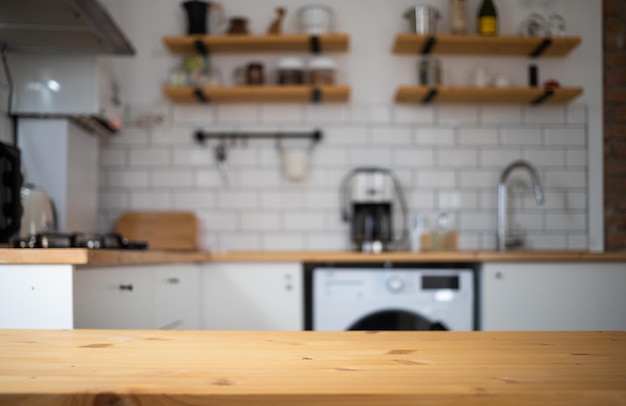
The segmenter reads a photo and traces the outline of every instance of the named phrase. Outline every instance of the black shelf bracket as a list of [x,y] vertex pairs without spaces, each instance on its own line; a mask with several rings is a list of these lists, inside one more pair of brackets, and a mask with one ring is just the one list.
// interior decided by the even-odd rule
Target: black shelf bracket
[[314,145],[322,141],[323,137],[322,131],[318,129],[308,132],[208,132],[201,130],[196,130],[193,134],[193,139],[199,144],[204,145],[209,140],[220,140],[220,142],[224,142],[228,139],[231,143],[235,143],[238,141],[248,142],[253,140],[272,139],[279,141],[285,139],[310,139]]
[[550,99],[555,93],[553,89],[546,89],[543,94],[536,98],[535,100],[531,101],[531,105],[535,106],[543,104],[546,100]]
[[311,89],[311,95],[310,99],[312,103],[318,104],[321,102],[322,98],[322,92],[320,88],[314,87],[316,88]]
[[321,52],[321,45],[319,37],[316,35],[311,35],[309,39],[309,44],[310,52],[314,54],[320,54]]
[[431,53],[433,47],[436,45],[437,39],[435,36],[429,36],[427,40],[422,48],[421,53],[421,55],[427,55]]
[[197,39],[194,41],[194,45],[198,53],[199,53],[204,56],[208,56],[209,54],[209,52],[206,46],[202,40],[201,39]]
[[193,91],[194,95],[199,102],[204,104],[208,104],[210,101],[201,88],[195,88]]
[[427,94],[424,97],[421,102],[423,104],[429,104],[435,99],[438,94],[438,89],[436,88],[431,88]]
[[535,58],[540,56],[551,46],[553,42],[551,38],[544,38],[542,41],[533,52],[529,55],[531,58]]

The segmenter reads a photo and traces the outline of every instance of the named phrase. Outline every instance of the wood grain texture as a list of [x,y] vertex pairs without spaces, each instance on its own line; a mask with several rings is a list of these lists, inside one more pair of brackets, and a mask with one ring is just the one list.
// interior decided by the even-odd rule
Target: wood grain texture
[[[171,52],[188,54],[198,52],[195,43],[199,39],[210,52],[217,53],[262,52],[282,53],[287,52],[309,52],[311,36],[303,34],[283,34],[279,35],[232,35],[218,36],[210,35],[168,36],[163,38],[163,43]],[[318,36],[321,52],[347,52],[349,47],[349,36],[345,34],[326,34]]]
[[[481,104],[530,104],[544,93],[544,89],[540,88],[511,87],[505,88],[500,88],[490,87],[486,88],[470,87],[437,87],[437,94],[431,102],[435,104],[456,103]],[[430,87],[420,86],[400,86],[397,91],[395,98],[396,102],[418,104],[422,102],[431,89]],[[570,102],[583,93],[583,89],[578,87],[554,89],[554,95],[545,100],[544,104],[565,104]]]
[[149,249],[160,250],[182,250],[195,251],[199,249],[198,239],[199,227],[197,218],[194,212],[154,211],[132,211],[122,213],[116,225],[116,232],[130,240],[147,241]]
[[7,406],[30,404],[63,405],[199,405],[203,404],[236,405],[402,405],[624,405],[626,401],[626,332],[255,332],[74,330],[70,331],[2,330],[0,334],[0,404]]
[[579,251],[516,251],[512,252],[480,251],[438,251],[414,253],[410,252],[402,252],[371,254],[343,251],[244,251],[222,252],[186,251],[168,251],[150,250],[144,251],[114,250],[62,249],[0,249],[0,264],[63,264],[86,265],[115,265],[169,263],[216,262],[388,262],[504,262],[626,262],[626,252],[594,253]]
[[[306,103],[311,102],[313,89],[319,89],[321,93],[321,102],[327,103],[334,102],[345,102],[349,100],[350,94],[350,86],[344,86],[332,85],[324,86],[310,86],[306,85],[298,86],[275,86],[267,85],[265,86],[244,86],[222,87],[208,87],[202,88],[203,95],[211,102],[220,103],[263,102],[297,102]],[[187,103],[197,103],[199,102],[195,93],[195,88],[191,87],[164,87],[163,92],[167,97],[176,102]]]
[[[501,36],[490,37],[475,35],[449,35],[443,34],[436,36],[436,43],[432,49],[432,54],[449,55],[475,55],[506,56],[528,56],[537,49],[544,39],[539,37]],[[424,35],[412,34],[397,34],[393,46],[393,52],[397,54],[420,54],[429,37]],[[562,38],[551,38],[552,44],[543,52],[542,57],[564,57],[579,45],[582,40],[578,37],[564,37]]]

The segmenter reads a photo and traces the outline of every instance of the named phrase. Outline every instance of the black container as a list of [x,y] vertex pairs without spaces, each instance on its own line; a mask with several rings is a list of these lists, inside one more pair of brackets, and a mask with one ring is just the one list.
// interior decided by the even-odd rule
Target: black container
[[186,12],[188,25],[187,34],[208,34],[208,26],[207,13],[211,6],[210,2],[195,0],[183,2],[182,5]]
[[17,148],[1,143],[0,144],[0,242],[4,243],[9,241],[11,237],[19,231],[21,224],[22,211],[21,198],[20,192],[22,187],[23,179],[21,172],[21,162],[20,153]]

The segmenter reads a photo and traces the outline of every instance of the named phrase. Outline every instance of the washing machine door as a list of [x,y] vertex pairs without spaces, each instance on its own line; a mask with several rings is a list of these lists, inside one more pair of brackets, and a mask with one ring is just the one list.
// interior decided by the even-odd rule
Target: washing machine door
[[381,330],[387,331],[394,330],[449,330],[445,325],[440,322],[435,321],[431,321],[417,314],[403,310],[383,310],[367,315],[356,322],[347,330],[366,330],[370,331]]

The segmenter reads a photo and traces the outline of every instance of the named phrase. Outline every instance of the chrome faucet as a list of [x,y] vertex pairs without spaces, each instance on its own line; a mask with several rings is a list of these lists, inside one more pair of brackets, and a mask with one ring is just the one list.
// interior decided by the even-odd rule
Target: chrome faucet
[[497,225],[497,247],[498,251],[505,251],[509,248],[523,246],[523,241],[521,236],[509,235],[507,231],[507,220],[508,192],[507,181],[510,174],[517,168],[526,169],[530,175],[536,203],[541,206],[544,202],[544,197],[542,188],[537,170],[527,161],[519,160],[511,163],[502,172],[498,185],[498,202]]

